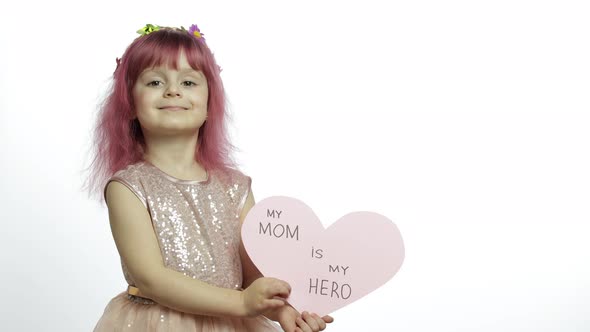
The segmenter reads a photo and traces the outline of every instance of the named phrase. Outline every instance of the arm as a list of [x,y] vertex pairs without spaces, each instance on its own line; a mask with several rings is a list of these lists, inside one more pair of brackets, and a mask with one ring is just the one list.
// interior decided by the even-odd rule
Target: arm
[[269,282],[256,289],[256,293],[252,291],[248,293],[214,286],[167,268],[164,266],[156,236],[152,227],[150,216],[145,208],[133,193],[123,184],[116,182],[112,182],[107,186],[106,197],[112,234],[119,253],[141,292],[160,304],[182,312],[218,316],[250,316],[258,314],[261,310],[282,305],[282,301],[271,299],[277,295],[288,293],[282,284]]
[[[243,288],[247,288],[252,282],[261,277],[263,277],[262,273],[256,267],[247,253],[244,246],[240,235],[240,245],[239,252],[242,265],[243,279]],[[254,195],[250,189],[240,215],[240,230],[246,217],[251,208],[255,205]]]

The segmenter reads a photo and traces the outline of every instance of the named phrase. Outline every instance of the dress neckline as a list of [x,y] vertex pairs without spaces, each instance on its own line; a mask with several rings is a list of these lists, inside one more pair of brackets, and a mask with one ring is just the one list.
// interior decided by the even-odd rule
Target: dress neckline
[[205,184],[209,182],[210,178],[210,172],[206,170],[206,178],[202,180],[193,180],[181,179],[173,176],[165,172],[159,168],[148,161],[144,159],[143,163],[148,166],[154,169],[158,173],[168,180],[175,183],[184,184]]

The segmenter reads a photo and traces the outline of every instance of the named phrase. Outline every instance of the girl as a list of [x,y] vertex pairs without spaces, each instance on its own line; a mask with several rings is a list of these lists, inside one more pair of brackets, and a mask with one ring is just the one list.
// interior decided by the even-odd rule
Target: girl
[[91,186],[96,190],[104,190],[112,232],[121,260],[124,276],[129,286],[127,291],[111,299],[94,331],[279,331],[278,326],[267,319],[277,321],[285,331],[321,331],[334,320],[329,316],[321,317],[305,312],[300,314],[285,302],[291,288],[285,281],[263,277],[246,254],[240,238],[241,223],[255,202],[250,187],[251,179],[237,170],[228,155],[231,149],[225,130],[225,97],[218,67],[196,24],[188,30],[147,25],[117,61],[112,90],[100,111],[95,136],[97,152],[92,164]]

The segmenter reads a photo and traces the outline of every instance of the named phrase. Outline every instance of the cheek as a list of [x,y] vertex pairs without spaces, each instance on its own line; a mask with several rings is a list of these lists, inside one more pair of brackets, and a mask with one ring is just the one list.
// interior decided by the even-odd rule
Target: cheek
[[203,103],[205,107],[206,106],[208,105],[208,96],[209,98],[208,90],[205,90],[203,94],[202,92],[201,98],[202,102]]
[[195,107],[206,110],[208,103],[208,95],[207,91],[203,92],[204,91],[193,92],[189,97],[188,95],[188,101]]
[[143,110],[149,102],[148,97],[146,94],[140,93],[134,93],[133,95],[134,99],[133,100],[136,114],[140,112],[141,112],[142,108]]

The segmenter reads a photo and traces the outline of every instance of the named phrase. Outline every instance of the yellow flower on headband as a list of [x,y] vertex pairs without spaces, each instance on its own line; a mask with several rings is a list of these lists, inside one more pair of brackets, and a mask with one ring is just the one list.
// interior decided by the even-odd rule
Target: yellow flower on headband
[[205,40],[204,35],[204,34],[200,32],[200,30],[196,24],[192,24],[188,31],[189,35],[190,34],[198,39],[200,39]]
[[145,36],[155,31],[158,31],[162,29],[170,29],[174,30],[183,31],[194,37],[202,43],[205,44],[204,32],[203,34],[196,24],[191,25],[188,30],[181,26],[180,28],[173,28],[155,25],[147,24],[146,26],[136,32],[142,36]]
[[161,28],[159,26],[150,24],[147,24],[146,26],[139,30],[137,30],[137,33],[143,36],[147,35],[155,31],[157,31]]

